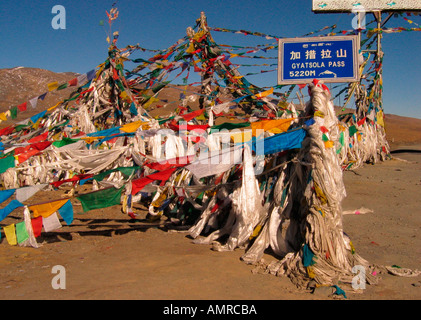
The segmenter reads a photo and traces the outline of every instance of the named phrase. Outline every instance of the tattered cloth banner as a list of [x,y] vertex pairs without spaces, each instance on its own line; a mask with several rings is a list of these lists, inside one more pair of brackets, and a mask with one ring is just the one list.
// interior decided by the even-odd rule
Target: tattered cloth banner
[[186,166],[186,169],[190,171],[199,179],[206,177],[220,174],[225,172],[232,168],[234,165],[241,164],[242,160],[243,146],[237,146],[237,147],[220,150],[213,152],[206,153],[199,155],[199,159]]

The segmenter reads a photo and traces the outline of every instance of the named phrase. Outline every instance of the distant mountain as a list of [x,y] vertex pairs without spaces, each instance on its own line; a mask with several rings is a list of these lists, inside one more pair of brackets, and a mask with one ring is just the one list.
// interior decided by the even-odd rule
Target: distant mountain
[[18,112],[18,117],[15,121],[25,120],[35,114],[40,112],[62,100],[69,97],[71,93],[75,90],[75,87],[71,87],[61,90],[48,92],[48,84],[53,82],[57,82],[61,85],[78,76],[78,74],[70,72],[61,73],[57,73],[47,70],[35,68],[18,67],[9,69],[0,69],[0,112],[7,111],[10,107],[19,105],[47,92],[46,98],[42,101],[38,101],[37,108],[33,110],[29,105],[26,112]]

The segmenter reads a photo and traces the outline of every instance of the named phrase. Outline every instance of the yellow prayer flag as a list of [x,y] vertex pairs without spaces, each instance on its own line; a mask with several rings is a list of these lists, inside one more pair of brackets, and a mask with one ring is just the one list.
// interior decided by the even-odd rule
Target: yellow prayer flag
[[153,97],[152,97],[142,106],[145,108],[149,107],[152,103],[160,101],[161,100]]
[[193,42],[191,42],[188,49],[187,48],[186,53],[189,53],[190,54],[194,52],[195,50]]
[[257,136],[258,130],[263,131],[269,131],[269,132],[277,134],[277,133],[286,132],[289,128],[291,124],[292,120],[294,120],[294,118],[288,118],[288,119],[266,120],[251,123],[251,127],[253,132],[253,136]]
[[52,91],[58,88],[59,85],[58,82],[52,82],[54,83],[50,83],[46,86],[48,86],[48,90],[51,91]]
[[7,117],[5,113],[3,112],[4,113],[0,113],[0,120],[5,121],[7,121]]
[[132,101],[131,100],[128,94],[124,91],[123,90],[120,94],[120,97],[124,100],[128,100]]
[[377,124],[378,124],[383,127],[385,127],[384,120],[383,112],[381,111],[380,110],[377,114],[376,119],[377,117]]
[[265,97],[273,93],[274,89],[272,88],[268,90],[255,95],[255,98],[259,98],[257,99]]
[[334,144],[333,141],[332,141],[328,140],[330,141],[325,141],[324,143],[326,148],[333,148]]
[[34,215],[35,218],[41,216],[45,218],[49,217],[52,214],[60,209],[68,200],[69,199],[63,199],[65,200],[61,200],[39,205],[29,206],[29,210],[33,211]]
[[104,136],[100,137],[82,137],[81,139],[85,141],[88,144],[90,144],[98,140],[105,138]]
[[314,116],[321,117],[319,118],[324,118],[325,116],[323,112],[321,111],[316,111],[314,114]]
[[59,102],[55,105],[51,107],[48,109],[46,110],[49,112],[53,110],[63,103],[63,101]]
[[120,129],[120,131],[127,133],[129,133],[136,132],[137,130],[141,125],[145,123],[146,122],[140,121],[137,121],[123,125]]
[[6,238],[10,246],[11,245],[17,245],[17,240],[15,224],[11,224],[11,225],[4,227],[3,229],[5,233]]
[[239,130],[234,130],[230,132],[230,138],[233,142],[234,143],[243,143],[251,140],[252,138],[252,132],[251,130],[237,131]]

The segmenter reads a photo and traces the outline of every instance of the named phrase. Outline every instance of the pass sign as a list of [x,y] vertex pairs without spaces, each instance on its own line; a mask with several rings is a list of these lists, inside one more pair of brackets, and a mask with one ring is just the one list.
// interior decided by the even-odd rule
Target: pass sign
[[323,80],[325,82],[354,82],[358,81],[358,55],[357,36],[334,36],[332,37],[302,38],[279,39],[279,46],[278,71],[278,84],[303,84],[312,82],[313,79]]

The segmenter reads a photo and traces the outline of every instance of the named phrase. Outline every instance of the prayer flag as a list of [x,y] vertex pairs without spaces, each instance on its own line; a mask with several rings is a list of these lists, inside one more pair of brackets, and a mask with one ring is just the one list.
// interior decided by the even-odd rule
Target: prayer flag
[[15,160],[14,156],[10,156],[0,159],[0,174],[6,172],[7,170],[7,169],[15,167]]
[[131,133],[136,132],[139,127],[145,123],[142,121],[137,121],[133,122],[126,124],[121,127],[120,126],[120,131],[127,133]]
[[59,220],[56,212],[54,212],[54,213],[47,217],[42,217],[42,220],[45,233],[46,232],[50,232],[58,229],[62,227],[62,226]]
[[58,86],[57,90],[62,90],[67,88],[68,87],[68,83],[65,83],[63,84],[59,86]]
[[157,180],[161,180],[163,183],[167,181],[171,176],[177,168],[171,168],[166,170],[157,172],[147,176],[146,177],[135,180],[132,181],[132,195],[134,195],[140,191],[147,185]]
[[34,214],[35,219],[36,217],[43,216],[44,218],[48,217],[61,208],[68,200],[69,199],[63,199],[65,200],[60,200],[38,205],[30,206],[29,207],[29,208]]
[[[34,124],[46,114],[47,110],[46,110],[42,112],[36,115],[35,115],[29,119],[34,123]],[[48,133],[47,134],[48,136]]]
[[14,194],[16,189],[7,189],[9,190],[4,190],[0,191],[0,204],[7,200],[8,199]]
[[11,114],[11,118],[14,119],[18,118],[17,117],[17,113],[18,109],[15,105],[15,107],[12,107],[10,110]]
[[38,97],[38,99],[39,99],[43,101],[45,98],[48,92],[47,92],[43,94]]
[[3,229],[5,233],[6,238],[10,246],[11,245],[17,245],[17,240],[15,228],[15,224],[11,224],[3,228]]
[[4,128],[0,130],[0,136],[8,135],[13,132],[15,128],[13,127],[15,126],[10,126],[5,128]]
[[75,78],[73,79],[68,82],[69,86],[77,86],[78,82],[78,80],[79,79]]
[[15,225],[17,240],[17,241],[19,244],[29,239],[29,235],[26,228],[25,221],[18,223]]
[[25,206],[17,200],[13,199],[5,208],[1,209],[0,210],[0,221],[4,220],[11,212],[20,207],[21,207]]
[[91,210],[104,208],[113,206],[121,204],[121,195],[124,187],[119,189],[111,188],[105,189],[83,195],[76,198],[81,202],[84,212],[87,212]]
[[21,112],[26,111],[27,109],[27,102],[26,102],[22,104],[17,107]]
[[58,86],[58,82],[52,82],[54,83],[50,83],[46,86],[48,86],[48,91],[50,91],[50,92],[58,88],[59,84]]
[[35,137],[29,140],[28,139],[28,143],[32,144],[37,142],[41,142],[47,140],[49,132],[47,131],[42,134]]
[[35,237],[39,237],[41,234],[43,223],[43,218],[44,217],[40,216],[39,217],[31,219],[31,222],[34,234]]
[[25,187],[24,187],[16,189],[16,198],[19,202],[23,203],[34,195],[39,191],[45,188],[49,184],[41,184],[37,185]]
[[284,133],[274,135],[267,138],[258,140],[253,142],[253,151],[260,155],[263,150],[265,155],[270,154],[277,153],[283,151],[292,149],[301,148],[302,141],[303,141],[306,135],[306,131],[303,129],[299,129],[297,130],[291,131]]
[[188,122],[197,117],[203,113],[204,113],[205,109],[199,109],[199,110],[191,112],[191,113],[185,115],[181,115],[181,116],[184,120]]
[[265,131],[269,131],[269,132],[277,134],[282,132],[286,132],[289,128],[293,119],[294,118],[286,118],[288,119],[268,120],[264,120],[256,122],[251,123],[251,127],[253,131],[253,136],[257,136],[258,130]]
[[35,109],[37,106],[38,101],[38,97],[36,97],[34,98],[29,101],[30,103],[32,108]]
[[257,93],[255,97],[258,99],[260,99],[269,95],[273,93],[274,89],[272,88],[268,90],[258,94]]
[[62,218],[63,218],[67,225],[71,225],[71,224],[73,221],[74,214],[73,209],[73,207],[70,200],[68,200],[58,211]]

